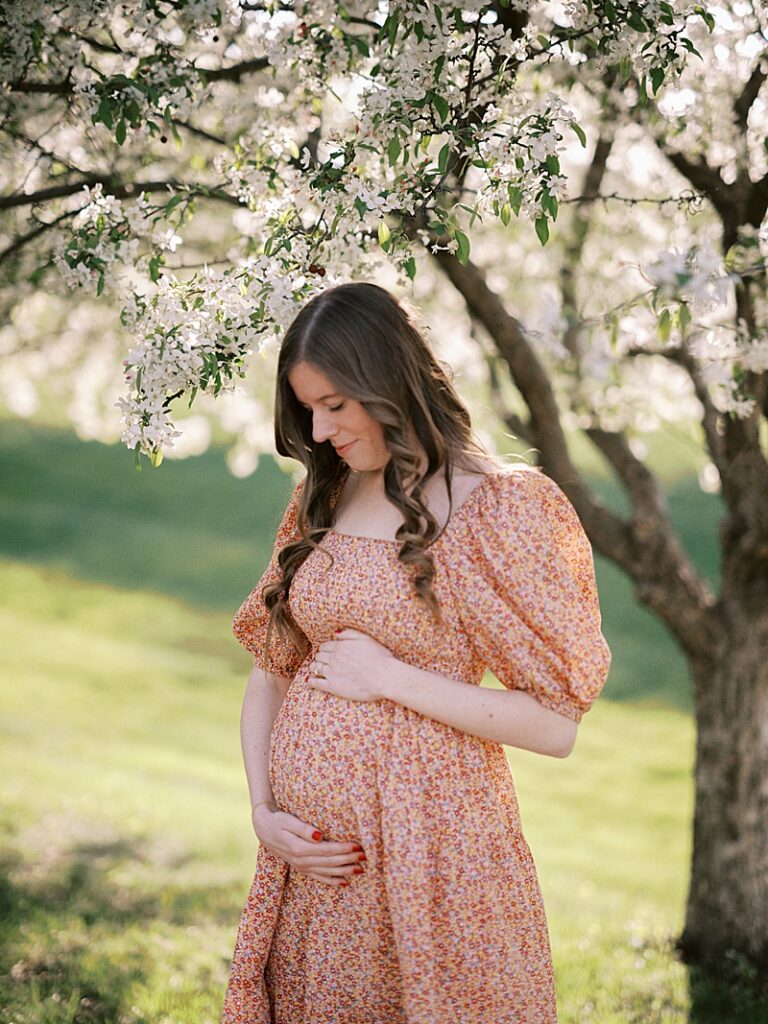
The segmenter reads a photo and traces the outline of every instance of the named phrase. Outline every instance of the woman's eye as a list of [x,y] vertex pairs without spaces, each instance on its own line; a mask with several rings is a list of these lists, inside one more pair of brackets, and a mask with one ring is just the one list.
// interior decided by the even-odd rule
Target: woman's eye
[[343,408],[344,404],[343,402],[336,406],[330,407],[329,406],[330,411],[335,412],[339,411]]

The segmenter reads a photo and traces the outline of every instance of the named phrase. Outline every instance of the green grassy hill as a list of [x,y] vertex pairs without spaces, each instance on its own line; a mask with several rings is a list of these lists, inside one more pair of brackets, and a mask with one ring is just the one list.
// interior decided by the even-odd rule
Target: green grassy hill
[[[136,473],[125,450],[76,442],[65,434],[6,423],[0,427],[0,832],[0,1008],[3,1024],[217,1024],[230,956],[256,853],[239,746],[238,717],[250,659],[230,635],[230,617],[264,566],[290,484],[267,459],[252,480],[236,481],[226,473],[220,453]],[[631,589],[617,572],[597,559],[606,634],[616,657],[606,692],[582,722],[575,752],[564,762],[509,749],[528,839],[538,866],[552,933],[561,1024],[768,1022],[768,1008],[751,1003],[747,987],[711,990],[678,962],[670,944],[682,921],[689,854],[693,737],[684,667],[664,631],[632,605]],[[681,478],[673,495],[673,510],[689,540],[711,529],[717,506]],[[717,571],[711,551],[698,546],[694,555],[712,579]]]

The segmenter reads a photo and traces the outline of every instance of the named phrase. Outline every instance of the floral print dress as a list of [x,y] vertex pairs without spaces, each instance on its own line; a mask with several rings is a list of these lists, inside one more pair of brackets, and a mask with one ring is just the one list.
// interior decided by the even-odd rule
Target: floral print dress
[[445,618],[439,627],[412,590],[409,572],[398,560],[399,541],[327,532],[318,551],[313,551],[295,574],[290,593],[291,612],[311,645],[305,656],[273,630],[269,652],[264,649],[267,613],[260,596],[263,585],[278,578],[277,551],[297,534],[296,512],[302,479],[285,509],[269,567],[235,615],[232,630],[260,667],[293,680],[272,728],[269,777],[279,807],[322,830],[326,840],[361,842],[367,856],[364,874],[349,876],[350,887],[332,887],[295,872],[277,855],[261,847],[237,934],[221,1024],[553,1024],[557,1016],[548,928],[536,871],[522,827],[513,778],[502,745],[467,734],[392,701],[354,702],[311,687],[309,666],[318,647],[342,627],[364,630],[409,664],[476,686],[489,668],[507,688],[525,690],[543,705],[579,722],[603,688],[612,658],[601,627],[591,547],[573,506],[558,485],[535,467],[515,466],[486,475],[452,514],[443,534],[428,548],[435,561],[434,588]]

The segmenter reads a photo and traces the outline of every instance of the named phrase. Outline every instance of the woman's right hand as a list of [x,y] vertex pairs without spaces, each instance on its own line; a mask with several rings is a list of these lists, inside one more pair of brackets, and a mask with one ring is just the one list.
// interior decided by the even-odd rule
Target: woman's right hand
[[318,834],[319,830],[287,812],[280,811],[276,804],[260,804],[253,810],[252,819],[254,830],[261,844],[287,862],[291,868],[314,880],[336,887],[349,884],[349,876],[362,873],[365,855],[360,844],[352,842],[336,842],[312,839],[313,833]]

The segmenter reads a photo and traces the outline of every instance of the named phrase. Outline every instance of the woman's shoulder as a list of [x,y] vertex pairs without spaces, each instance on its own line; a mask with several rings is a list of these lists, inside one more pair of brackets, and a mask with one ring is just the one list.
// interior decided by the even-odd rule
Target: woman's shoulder
[[558,484],[539,467],[527,464],[510,464],[500,468],[496,467],[487,473],[484,480],[477,486],[481,505],[487,511],[498,511],[502,513],[517,505],[529,505],[560,500],[560,496],[566,497]]
[[560,485],[545,473],[540,467],[527,464],[511,464],[487,473],[471,493],[459,511],[455,540],[460,544],[465,540],[469,548],[494,548],[503,540],[524,544],[525,538],[551,533],[563,534],[578,529],[579,521],[572,504]]

